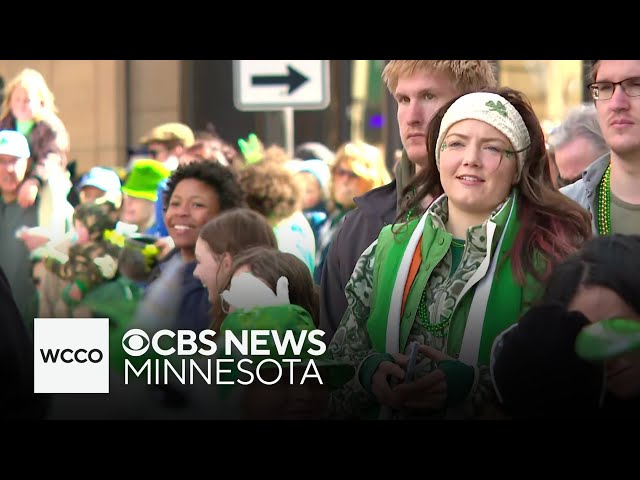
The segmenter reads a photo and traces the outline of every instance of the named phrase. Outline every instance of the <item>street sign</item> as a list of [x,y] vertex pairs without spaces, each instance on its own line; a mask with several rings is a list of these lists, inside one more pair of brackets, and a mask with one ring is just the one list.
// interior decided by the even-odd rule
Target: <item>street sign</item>
[[330,103],[329,72],[329,60],[235,60],[233,64],[234,96],[234,103],[237,109],[245,111],[255,111],[282,110],[286,108],[292,108],[296,110],[317,110],[326,108]]

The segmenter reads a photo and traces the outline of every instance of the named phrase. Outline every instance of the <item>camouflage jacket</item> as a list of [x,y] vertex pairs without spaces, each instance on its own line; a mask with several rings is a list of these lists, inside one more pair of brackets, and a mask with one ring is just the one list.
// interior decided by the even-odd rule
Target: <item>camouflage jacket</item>
[[74,283],[85,293],[105,281],[114,278],[117,271],[117,262],[120,248],[106,241],[99,241],[70,247],[67,260],[57,257],[49,256],[44,259],[46,268],[59,277]]

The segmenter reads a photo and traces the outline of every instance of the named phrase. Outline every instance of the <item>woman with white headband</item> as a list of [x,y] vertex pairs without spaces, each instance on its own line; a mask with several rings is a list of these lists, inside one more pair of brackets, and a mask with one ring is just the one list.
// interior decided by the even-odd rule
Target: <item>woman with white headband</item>
[[[445,105],[432,119],[427,138],[430,167],[423,170],[406,190],[411,194],[395,224],[384,228],[376,241],[363,253],[345,290],[349,306],[329,348],[335,359],[348,360],[358,369],[355,379],[333,397],[333,408],[344,415],[370,416],[376,411],[366,408],[378,404],[383,407],[382,414],[463,418],[487,415],[495,399],[488,368],[491,345],[497,335],[512,324],[541,296],[541,285],[555,264],[576,250],[591,235],[588,213],[556,190],[551,181],[542,129],[529,102],[519,92],[504,88],[495,93],[487,91],[466,94]],[[422,204],[428,192],[444,192],[424,211]],[[416,362],[404,354],[414,341],[419,345]]]

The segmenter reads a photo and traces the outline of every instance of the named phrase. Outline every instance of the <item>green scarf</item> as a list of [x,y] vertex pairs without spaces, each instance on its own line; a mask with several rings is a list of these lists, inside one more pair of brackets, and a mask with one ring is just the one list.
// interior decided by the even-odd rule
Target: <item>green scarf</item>
[[[509,255],[519,228],[516,204],[513,213],[505,227],[504,236],[500,250],[496,270],[492,281],[483,323],[478,354],[478,364],[488,364],[491,346],[495,337],[508,326],[516,322],[532,296],[538,296],[539,288],[522,287],[516,283],[513,274]],[[371,311],[367,327],[375,351],[387,352],[387,325],[391,311],[393,290],[396,282],[406,283],[406,271],[399,276],[402,260],[412,235],[421,219],[415,219],[400,227],[400,232],[395,236],[389,227],[385,227],[379,237],[375,255],[373,291],[371,301]],[[422,256],[420,270],[410,290],[400,322],[399,342],[396,351],[404,351],[411,330],[422,291],[435,267],[440,263],[450,248],[451,234],[434,225],[428,214],[425,219],[421,242]],[[464,308],[463,302],[458,302],[457,308]],[[517,195],[513,195],[513,202],[517,202]],[[417,281],[420,276],[422,282]]]

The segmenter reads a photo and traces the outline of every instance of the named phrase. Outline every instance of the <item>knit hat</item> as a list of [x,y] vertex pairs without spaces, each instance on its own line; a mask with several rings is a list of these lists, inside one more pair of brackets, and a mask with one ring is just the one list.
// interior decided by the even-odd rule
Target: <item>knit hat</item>
[[509,413],[518,418],[527,417],[560,416],[593,413],[601,406],[606,388],[604,364],[593,364],[578,357],[574,348],[577,335],[590,321],[580,312],[568,312],[561,305],[541,305],[531,309],[515,324],[497,337],[493,345],[490,364],[491,377],[500,402]]
[[2,130],[0,133],[0,154],[12,156],[19,158],[26,158],[30,157],[30,151],[27,139],[23,134],[13,130]]
[[450,127],[454,124],[463,120],[470,119],[480,120],[494,127],[508,138],[517,155],[518,165],[518,180],[522,171],[527,150],[530,145],[530,136],[524,120],[514,106],[501,96],[493,93],[485,92],[473,92],[459,98],[449,107],[442,120],[436,146],[436,164],[439,170],[442,144]]
[[[284,304],[272,306],[237,310],[229,314],[223,322],[220,334],[231,332],[238,338],[242,338],[242,331],[264,330],[277,332],[278,338],[281,342],[288,335],[293,334],[294,343],[297,344],[302,332],[307,331],[307,334],[316,329],[310,314],[303,308],[297,305]],[[309,360],[313,360],[318,368],[325,367],[327,371],[327,378],[322,380],[333,388],[338,388],[351,379],[355,372],[354,368],[347,363],[331,359],[325,354],[316,357],[310,353],[318,350],[318,346],[310,341],[306,335],[299,355],[295,354],[288,342],[286,354],[279,354],[273,335],[263,337],[266,344],[261,344],[260,348],[271,352],[268,356],[264,355],[256,356],[252,360],[254,367],[266,358],[272,359],[281,363],[283,359],[299,359],[300,361],[293,364],[295,367],[308,365]],[[261,368],[275,367],[272,362],[264,363]],[[286,362],[282,367],[286,367],[290,364]]]
[[133,166],[125,183],[122,188],[122,192],[132,197],[145,199],[153,202],[157,201],[158,195],[158,186],[164,179],[168,178],[171,172],[160,162],[150,159],[141,159],[134,162]]
[[157,126],[140,138],[139,142],[144,145],[157,142],[162,143],[177,142],[188,148],[192,146],[195,141],[193,132],[190,127],[184,124],[175,122],[171,122]]
[[324,161],[317,159],[309,159],[311,160],[299,161],[293,161],[288,164],[295,173],[307,172],[312,174],[317,180],[323,190],[328,187],[331,177],[330,167]]

